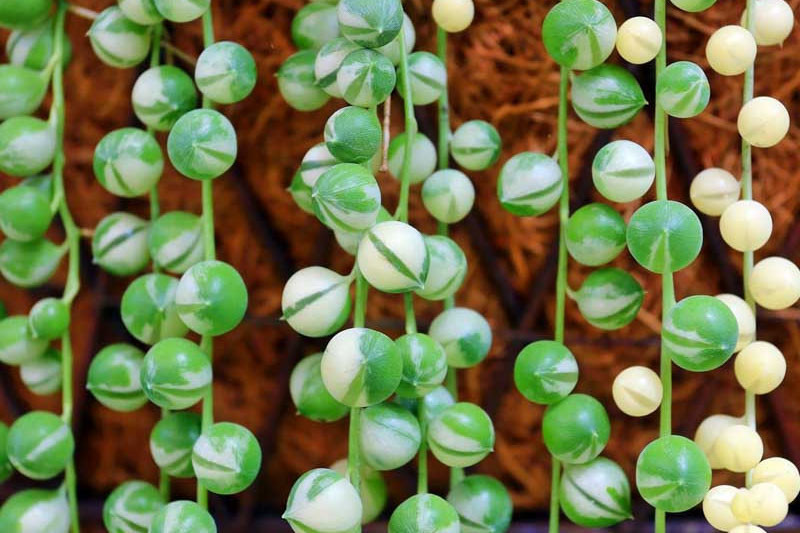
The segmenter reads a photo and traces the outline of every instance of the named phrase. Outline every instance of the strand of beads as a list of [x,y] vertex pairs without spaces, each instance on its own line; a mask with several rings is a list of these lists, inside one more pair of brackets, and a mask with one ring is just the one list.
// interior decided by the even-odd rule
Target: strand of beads
[[[612,15],[603,4],[595,0],[564,0],[553,7],[544,20],[542,34],[547,52],[560,66],[557,161],[542,153],[525,152],[512,157],[503,167],[498,184],[498,195],[505,209],[520,216],[537,216],[559,204],[559,233],[554,340],[534,342],[525,347],[517,357],[514,376],[517,389],[530,401],[547,406],[542,424],[544,442],[552,458],[551,498],[549,531],[559,531],[560,509],[574,522],[585,527],[607,527],[631,517],[630,485],[623,471],[615,462],[599,456],[611,435],[609,418],[602,404],[588,395],[571,393],[578,381],[578,364],[564,340],[566,295],[573,298],[587,321],[603,329],[618,329],[632,321],[641,306],[643,291],[637,282],[625,272],[614,268],[602,268],[591,273],[577,292],[567,287],[568,255],[580,264],[596,267],[614,260],[625,248],[625,223],[617,212],[607,205],[595,203],[584,206],[569,216],[568,118],[568,87],[572,81],[572,106],[578,116],[590,125],[600,128],[614,128],[630,120],[644,104],[642,92],[635,80],[624,68],[604,63],[613,50],[617,29]],[[640,152],[635,152],[638,173],[623,172],[621,176],[631,176],[634,188],[609,184],[606,190],[623,191],[633,199],[644,193],[652,183],[652,175],[647,179]],[[616,169],[608,166],[602,177],[617,178]],[[611,153],[615,148],[610,145],[603,149]]]
[[[237,424],[213,422],[211,346],[213,337],[228,332],[242,320],[247,306],[247,291],[239,274],[229,265],[215,259],[211,181],[229,169],[237,153],[236,134],[227,118],[210,108],[213,103],[227,104],[242,100],[252,91],[256,80],[255,61],[243,47],[231,42],[214,43],[210,3],[125,0],[98,15],[89,34],[94,50],[105,63],[122,68],[138,64],[151,52],[151,67],[140,75],[132,90],[133,110],[148,129],[125,128],[108,134],[96,148],[94,169],[99,182],[111,193],[127,197],[150,194],[151,222],[123,213],[114,213],[102,221],[95,232],[93,247],[96,262],[113,274],[128,276],[140,272],[152,257],[154,272],[136,278],[124,293],[120,312],[127,330],[139,341],[152,347],[145,353],[133,346],[119,343],[105,348],[93,359],[87,384],[99,402],[115,410],[132,411],[151,401],[162,409],[162,418],[150,435],[150,451],[161,472],[161,491],[142,481],[125,482],[109,495],[104,510],[104,521],[110,532],[127,531],[131,524],[160,533],[180,531],[192,524],[196,532],[217,531],[214,521],[207,511],[207,491],[229,495],[248,488],[260,470],[261,450],[252,432]],[[158,64],[162,20],[185,23],[202,17],[205,49],[198,60],[193,78],[176,67]],[[202,182],[203,217],[179,210],[160,215],[157,187],[165,162],[154,132],[168,131],[167,149],[171,164],[183,175]],[[198,502],[178,501],[169,503],[169,477],[198,478]],[[182,338],[190,330],[202,336],[200,345]],[[203,416],[184,410],[203,401]],[[198,86],[206,109],[196,109]]]
[[743,253],[743,298],[730,294],[717,295],[734,313],[739,326],[739,336],[736,346],[735,374],[745,393],[745,416],[740,419],[724,415],[714,415],[702,422],[694,438],[704,450],[712,467],[746,473],[746,489],[723,484],[714,487],[704,496],[703,511],[710,525],[722,531],[763,531],[760,526],[775,526],[784,519],[800,488],[800,475],[795,465],[784,458],[776,457],[763,460],[763,444],[756,430],[756,395],[767,394],[780,385],[786,373],[786,361],[779,349],[771,343],[756,340],[756,304],[769,309],[784,309],[792,306],[800,296],[800,272],[794,264],[780,257],[765,258],[754,267],[754,252],[766,244],[772,232],[772,219],[766,207],[753,200],[752,165],[752,146],[769,147],[779,143],[788,130],[789,116],[781,103],[770,97],[754,97],[754,71],[757,46],[780,44],[792,30],[793,12],[783,0],[765,2],[749,0],[739,25],[726,26],[716,31],[707,42],[706,55],[712,68],[721,75],[744,75],[743,103],[738,122],[742,143],[742,200],[738,199],[740,185],[732,175],[720,169],[708,169],[694,178],[692,185],[692,201],[698,209],[712,216],[720,216],[720,231],[725,242],[734,249]]
[[[285,320],[299,333],[315,337],[329,336],[343,326],[350,311],[349,286],[356,281],[354,328],[339,332],[328,343],[324,353],[307,357],[293,370],[291,394],[300,412],[313,419],[333,422],[351,411],[348,482],[342,477],[343,463],[305,473],[294,485],[284,517],[295,530],[348,531],[376,518],[385,502],[387,493],[379,471],[397,468],[419,455],[418,493],[393,512],[388,530],[438,532],[457,530],[462,520],[504,532],[511,518],[510,498],[500,484],[490,478],[467,478],[447,501],[427,492],[427,447],[445,464],[459,468],[477,463],[492,449],[494,433],[490,419],[477,405],[456,402],[442,383],[449,366],[464,368],[478,364],[488,353],[492,333],[479,313],[465,308],[452,308],[435,319],[427,335],[417,331],[412,294],[431,300],[447,300],[458,290],[466,274],[466,257],[456,243],[444,235],[425,236],[408,224],[408,202],[412,184],[424,183],[421,191],[424,207],[441,223],[454,223],[466,216],[475,200],[471,181],[458,171],[436,172],[436,149],[427,137],[417,132],[413,106],[430,104],[444,96],[447,69],[440,58],[426,52],[412,52],[415,32],[399,1],[387,1],[376,8],[365,0],[343,0],[336,6],[308,5],[299,12],[293,24],[293,39],[302,50],[289,58],[279,70],[279,87],[287,103],[300,110],[319,108],[331,96],[344,98],[350,106],[334,112],[325,127],[325,141],[308,150],[289,190],[298,205],[333,230],[341,247],[356,256],[356,265],[348,277],[319,266],[298,271],[284,287],[282,306]],[[374,176],[380,157],[381,131],[374,110],[395,89],[404,100],[405,130],[388,144],[388,169],[400,183],[400,201],[394,218],[381,205],[381,193]],[[367,284],[383,292],[405,294],[406,334],[395,341],[364,326]],[[326,38],[302,30],[311,17],[336,29]],[[309,495],[310,488],[324,478],[330,485],[330,493]],[[492,502],[491,510],[475,513],[474,501],[485,498]],[[464,134],[465,152],[483,131]],[[336,517],[322,524],[322,517]]]
[[[39,287],[51,277],[64,255],[68,254],[68,274],[62,297],[39,300],[26,316],[4,317],[0,322],[0,362],[19,367],[23,383],[35,394],[63,393],[61,417],[45,411],[33,411],[22,416],[8,429],[1,424],[0,479],[6,480],[15,469],[33,480],[46,480],[64,473],[64,482],[56,491],[35,489],[25,490],[10,497],[0,508],[0,530],[12,532],[79,532],[72,425],[73,389],[70,326],[71,305],[79,291],[79,233],[69,209],[64,186],[64,145],[65,111],[63,71],[69,59],[69,42],[64,30],[67,3],[38,0],[24,3],[7,3],[0,10],[0,26],[13,29],[7,48],[12,64],[0,66],[0,82],[4,97],[0,112],[0,171],[24,179],[20,185],[7,189],[0,194],[0,229],[7,237],[0,246],[0,272],[10,283],[25,288]],[[44,236],[56,212],[60,217],[65,235],[65,242],[59,247]],[[52,80],[52,103],[48,121],[28,116],[40,107]],[[52,165],[51,175],[36,175]],[[60,338],[60,351],[50,345]]]

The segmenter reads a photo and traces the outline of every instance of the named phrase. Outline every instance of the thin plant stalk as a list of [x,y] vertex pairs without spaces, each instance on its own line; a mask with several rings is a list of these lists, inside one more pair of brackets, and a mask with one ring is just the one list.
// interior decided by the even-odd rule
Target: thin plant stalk
[[[347,474],[350,482],[360,497],[361,481],[361,465],[360,432],[362,408],[353,406],[350,411],[348,442],[348,464]],[[355,300],[353,322],[353,327],[360,328],[365,327],[366,309],[369,287],[367,281],[356,266],[355,291]],[[361,532],[361,525],[359,524],[357,531]]]
[[[69,4],[64,0],[60,0],[54,27],[54,50],[55,66],[52,77],[53,102],[51,112],[51,126],[55,128],[56,146],[53,164],[53,174],[56,196],[59,200],[58,210],[65,232],[65,242],[68,248],[68,273],[63,297],[63,301],[70,307],[78,293],[80,286],[79,269],[80,265],[79,250],[80,232],[70,212],[65,193],[64,180],[65,155],[64,150],[65,106],[63,75],[64,68],[62,58],[64,53],[63,44],[66,14]],[[73,416],[73,358],[70,332],[68,328],[61,338],[62,360],[62,419],[68,426],[72,426]],[[77,480],[74,458],[72,456],[66,465],[64,482],[69,506],[71,533],[80,533],[76,484]]]
[[[568,68],[561,66],[560,73],[557,138],[557,156],[564,184],[559,202],[559,239],[556,286],[556,302],[554,332],[554,338],[556,342],[564,343],[565,321],[565,312],[567,292],[567,275],[568,259],[566,245],[566,228],[569,217],[570,188],[569,184],[568,137],[567,131],[569,78],[570,72]],[[560,514],[559,490],[562,466],[560,461],[551,455],[551,492],[550,496],[549,533],[555,533],[559,532]]]
[[[203,180],[202,185],[202,209],[201,224],[202,222],[205,260],[209,261],[216,259],[216,253],[214,223],[213,180]],[[206,432],[214,422],[214,400],[212,383],[205,392],[202,403],[201,426],[201,431]],[[204,48],[211,46],[214,42],[214,35],[212,9],[210,5],[202,18]],[[213,362],[213,337],[205,334],[201,339],[200,347],[208,356]],[[208,507],[208,491],[199,481],[197,487],[197,503],[207,510]],[[203,100],[203,108],[211,108],[213,103],[204,95]]]
[[[654,156],[656,171],[656,184],[657,200],[662,201],[667,200],[666,149],[667,118],[665,111],[656,98],[655,106],[654,133]],[[663,390],[663,396],[660,408],[660,414],[659,437],[671,435],[672,372],[672,363],[669,355],[664,348],[662,339],[660,359],[660,374]],[[662,45],[656,58],[656,81],[666,68],[667,53],[666,28],[666,9],[665,0],[654,0],[654,19],[662,32]],[[673,276],[671,272],[664,272],[662,276],[662,317],[666,315],[675,303],[675,296]],[[655,533],[666,533],[666,515],[664,511],[655,509]]]
[[[741,145],[742,189],[744,200],[753,200],[752,173],[752,149],[750,144],[742,137]],[[755,317],[757,310],[749,285],[749,280],[754,264],[754,251],[744,251],[743,256],[743,292],[745,300]],[[745,390],[745,423],[754,430],[757,429],[756,406],[756,398],[753,392]],[[744,72],[744,78],[742,106],[754,98],[755,63],[754,63]],[[754,35],[754,0],[746,0],[746,9],[745,28]],[[746,475],[746,484],[749,488],[752,483],[752,471],[748,471]]]

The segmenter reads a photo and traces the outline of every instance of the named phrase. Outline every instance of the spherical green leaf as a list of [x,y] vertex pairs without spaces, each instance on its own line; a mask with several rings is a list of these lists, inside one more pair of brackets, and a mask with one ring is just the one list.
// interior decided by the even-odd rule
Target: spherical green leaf
[[492,422],[487,413],[477,405],[465,402],[461,402],[445,408],[439,414],[430,424],[427,437],[430,448],[436,458],[445,465],[453,467],[466,467],[471,466],[479,462],[493,450],[495,439],[495,434]]
[[335,399],[326,389],[322,380],[321,368],[322,353],[306,356],[296,365],[291,374],[289,386],[292,399],[297,409],[298,413],[312,420],[324,422],[332,422],[340,419],[347,415],[349,408]]
[[163,154],[157,141],[145,131],[137,128],[122,128],[107,134],[98,144],[94,153],[93,168],[95,176],[104,188],[116,196],[133,197],[148,193],[156,184],[162,175],[164,164]]
[[459,516],[451,504],[442,498],[433,494],[422,493],[411,497],[398,506],[392,514],[388,526],[388,533],[458,533],[462,531],[460,527]]
[[655,176],[655,164],[649,153],[640,145],[628,140],[617,140],[607,144],[597,152],[592,165],[592,174],[594,185],[605,198],[617,202],[628,202],[642,197],[652,186]]
[[[36,70],[44,70],[54,53],[54,18],[29,28],[12,31],[6,42],[6,54],[11,64],[27,67]],[[70,61],[72,54],[72,47],[68,34],[64,33],[62,44],[62,63],[65,67]]]
[[61,473],[72,458],[75,445],[70,427],[58,416],[52,413],[43,411],[32,411],[17,419],[11,427],[8,435],[7,452],[12,465],[20,472],[31,479],[40,480],[50,479]]
[[[409,162],[409,184],[415,184],[422,183],[435,171],[437,163],[437,152],[436,148],[429,138],[420,132],[414,136],[411,149],[411,158]],[[394,137],[389,144],[388,159],[388,167],[392,176],[398,180],[402,179],[401,173],[405,158],[407,133],[403,132]]]
[[559,402],[549,406],[545,412],[542,424],[542,432],[545,445],[552,455],[566,464],[582,464],[592,460],[600,454],[607,444],[610,434],[610,424],[607,412],[601,403],[594,398],[584,394],[571,394]]
[[70,527],[69,510],[69,505],[64,491],[56,490],[29,489],[18,492],[7,499],[0,508],[0,531],[7,533],[68,533]]
[[675,434],[655,439],[642,450],[636,463],[636,483],[642,497],[655,508],[667,512],[683,512],[700,503],[709,489],[711,481],[711,469],[707,458],[697,444],[686,438]]
[[129,332],[140,341],[147,344],[154,344],[163,339],[174,337],[180,337],[186,334],[188,329],[179,317],[175,303],[175,297],[178,286],[178,280],[170,276],[162,274],[146,274],[133,281],[128,287],[123,295],[120,308],[122,320]]
[[174,412],[164,417],[153,427],[149,440],[149,446],[152,458],[158,467],[172,477],[183,478],[190,478],[196,476],[192,463],[192,450],[201,433],[201,418],[199,414],[190,412]]
[[317,53],[312,50],[301,50],[284,61],[277,73],[279,91],[288,104],[299,111],[311,111],[321,108],[331,97],[322,89],[323,85],[318,86],[315,76],[315,64]]
[[226,422],[219,422],[206,429],[195,442],[192,453],[192,464],[199,483],[213,493],[227,495],[241,492],[252,484],[261,468],[262,452],[259,444],[252,432],[240,425]]
[[428,275],[422,288],[415,291],[418,296],[430,300],[443,300],[455,294],[462,285],[467,272],[467,261],[464,253],[457,243],[448,237],[437,235],[424,237],[430,263]]
[[210,7],[211,0],[153,0],[156,8],[163,18],[169,21],[179,23],[185,23],[200,18]]
[[411,461],[416,455],[419,449],[421,441],[421,430],[417,419],[408,411],[400,406],[390,403],[383,403],[365,408],[361,414],[361,423],[359,436],[363,460],[371,467],[377,470],[394,470]]
[[457,307],[443,311],[432,322],[428,333],[443,346],[447,355],[448,364],[455,368],[467,368],[477,365],[487,357],[492,341],[492,333],[489,325],[485,318],[474,310],[462,307]]
[[[361,484],[359,492],[363,507],[362,524],[366,524],[376,519],[381,513],[385,507],[388,499],[388,490],[386,482],[380,472],[361,464],[360,475]],[[329,467],[343,476],[346,476],[348,464],[346,459],[341,459]]]
[[486,121],[478,120],[473,120],[464,123],[454,132],[450,145],[450,151],[453,157],[459,165],[469,170],[485,170],[495,163],[499,157],[501,148],[501,139],[495,127]]
[[178,500],[165,505],[154,517],[147,533],[217,533],[217,528],[213,518],[206,510],[195,502]]
[[444,223],[451,224],[458,222],[468,215],[473,206],[475,198],[475,189],[469,178],[463,173],[454,169],[444,169],[436,172],[426,179],[421,190],[423,203],[427,211],[437,220]]
[[664,318],[662,332],[663,350],[678,366],[691,371],[702,372],[712,370],[721,366],[732,356],[737,343],[739,332],[735,315],[725,303],[715,297],[702,295],[696,295],[685,298],[672,307]]
[[52,340],[62,336],[64,332],[68,329],[70,321],[70,310],[67,304],[63,300],[55,298],[46,298],[37,302],[31,309],[29,315],[29,326],[31,334],[37,338],[48,340]]
[[99,59],[110,66],[118,68],[127,68],[135,66],[144,60],[150,51],[151,41],[151,28],[137,23],[127,18],[119,7],[115,5],[107,8],[100,13],[92,24],[88,33],[93,50]]
[[138,24],[147,25],[152,25],[162,22],[163,18],[156,8],[154,0],[118,0],[119,7],[127,18]]
[[500,173],[497,185],[497,195],[503,207],[508,211],[518,216],[534,216],[544,213],[557,203],[561,195],[564,185],[564,180],[558,163],[545,154],[530,152],[524,152],[514,156],[505,163]]
[[508,529],[512,517],[513,505],[510,494],[500,481],[492,477],[484,475],[471,475],[466,477],[450,489],[447,500],[458,512],[461,526],[460,533],[505,533]]
[[679,61],[669,65],[659,76],[656,87],[656,97],[659,104],[668,115],[680,118],[688,118],[700,114],[708,105],[710,98],[710,88],[708,80],[704,72],[697,64],[687,61]]
[[0,320],[0,362],[9,365],[17,365],[34,360],[42,356],[47,348],[48,344],[47,340],[34,337],[30,331],[28,317],[21,315],[9,316]]
[[375,154],[380,146],[382,134],[381,126],[375,114],[368,110],[357,107],[350,106],[337,110],[326,122],[324,133],[325,142],[331,154],[340,161],[348,163],[363,163],[371,159]]
[[66,251],[66,247],[58,246],[46,239],[40,239],[28,242],[22,242],[6,239],[0,245],[0,272],[7,281],[14,285],[24,288],[32,288],[40,286],[47,282],[54,273]]
[[62,381],[62,365],[61,361],[62,357],[60,351],[50,346],[42,356],[34,360],[20,364],[20,376],[27,389],[36,394],[41,396],[54,394],[61,389]]
[[323,530],[327,533],[349,533],[357,530],[361,522],[363,511],[362,503],[358,493],[346,478],[334,470],[319,468],[305,473],[295,482],[288,497],[285,511],[282,516],[296,533],[305,533]]
[[2,97],[0,101],[0,119],[4,120],[11,117],[32,114],[40,107],[48,88],[48,78],[41,72],[22,66],[7,64],[0,66],[0,93]]
[[230,265],[220,261],[213,260],[197,263],[183,274],[175,294],[175,302],[177,311],[182,321],[193,331],[201,335],[221,335],[233,329],[241,322],[247,309],[248,299],[247,289],[239,273]]
[[41,238],[50,226],[53,216],[48,196],[36,188],[28,186],[15,186],[7,189],[0,194],[0,229],[8,238],[20,241],[31,241]]
[[[447,70],[442,60],[432,53],[421,51],[410,54],[408,58],[408,65],[413,105],[426,105],[432,103],[440,98],[447,85]],[[398,93],[405,99],[405,82],[404,71],[400,68],[397,83]]]
[[203,240],[202,221],[197,215],[182,211],[173,211],[164,214],[151,223],[147,239],[148,250],[155,264],[166,271],[178,274],[182,274],[191,267],[203,259],[205,250]]
[[307,49],[318,50],[331,41],[338,38],[340,34],[338,16],[336,6],[320,2],[311,2],[301,8],[292,20],[291,29],[292,42],[300,49]]
[[635,278],[623,270],[616,268],[603,268],[592,272],[585,280],[574,296],[581,314],[589,323],[598,328],[606,330],[614,330],[624,327],[633,321],[641,307],[644,297],[644,290]]
[[[337,37],[327,42],[321,47],[316,55],[314,66],[314,74],[316,85],[323,90],[329,95],[338,98],[342,98],[342,92],[337,82],[338,72],[346,57],[357,50],[361,50],[360,46],[343,37]],[[321,5],[311,3],[303,9],[310,9],[314,6]],[[326,7],[326,9],[332,9],[335,14],[335,7]],[[338,31],[338,20],[337,22],[337,33]]]
[[214,102],[225,104],[229,104],[241,101],[249,95],[255,87],[257,79],[257,70],[254,58],[248,50],[239,44],[228,41],[222,41],[214,44],[205,49],[199,56],[194,75],[198,87],[203,94]]
[[185,114],[176,122],[169,135],[167,145],[168,155],[173,165],[181,174],[192,179],[201,180],[215,179],[223,174],[233,165],[238,151],[237,136],[233,125],[223,114],[211,109],[198,109]]
[[140,375],[142,388],[150,401],[161,407],[173,410],[187,409],[201,400],[212,380],[212,370],[208,355],[196,344],[188,340],[179,338],[169,338],[156,343],[147,353],[142,364]]
[[396,339],[395,343],[403,360],[403,376],[397,391],[398,395],[409,397],[423,397],[441,384],[447,373],[447,364],[446,353],[440,344],[430,336],[420,333],[411,333]]
[[14,29],[23,28],[29,28],[37,25],[46,19],[51,12],[53,7],[53,0],[27,0],[23,2],[9,1],[11,2],[3,2],[0,6],[0,26]]
[[514,369],[514,379],[518,390],[531,402],[548,405],[559,401],[571,393],[577,383],[579,371],[577,362],[573,355],[565,345],[559,342],[545,340],[531,343],[522,350],[517,357]]
[[661,200],[648,203],[638,209],[633,215],[628,223],[627,242],[630,253],[639,264],[651,271],[662,274],[678,271],[692,263],[699,253],[702,246],[703,238],[702,228],[698,216],[689,208],[680,202]]
[[182,116],[197,107],[197,92],[190,76],[183,70],[170,65],[160,65],[146,70],[139,76],[134,85],[131,98],[135,114],[144,124],[158,131],[169,131]]
[[381,192],[376,180],[370,172],[361,165],[350,163],[340,163],[325,172],[315,183],[312,189],[312,206],[318,219],[333,230],[355,232],[367,230],[375,224],[381,205]]
[[631,496],[630,485],[624,471],[618,464],[604,457],[598,457],[588,463],[579,465],[566,465],[559,490],[561,506],[570,521],[584,527],[595,528],[608,527],[631,518]]
[[571,215],[566,227],[566,246],[571,256],[579,263],[590,266],[598,266],[609,262],[616,258],[626,245],[626,229],[624,220],[618,212],[609,206],[598,203],[593,203],[581,207]]
[[573,78],[571,97],[573,108],[580,118],[589,124],[597,128],[610,129],[616,128],[629,122],[647,102],[637,81],[629,71],[619,66],[610,64],[602,64]]
[[56,139],[54,130],[48,122],[37,118],[26,116],[17,116],[4,121],[0,126],[0,171],[15,177],[22,177],[36,174],[42,171],[52,163],[55,152]]
[[116,487],[106,499],[103,508],[103,522],[109,533],[129,533],[147,531],[157,513],[166,505],[158,489],[151,484],[141,481],[127,481]]
[[423,235],[409,224],[393,220],[377,224],[368,230],[360,242],[357,254],[358,269],[372,286],[384,292],[401,293],[423,288],[429,272],[429,258]]
[[403,22],[403,8],[400,0],[340,0],[338,7],[338,20],[342,35],[359,45],[368,48],[374,48],[384,46],[393,40],[401,30]]
[[106,216],[99,223],[92,238],[92,250],[94,262],[107,271],[117,276],[128,276],[138,273],[149,263],[150,256],[147,244],[148,236],[149,222],[127,212],[117,212]]
[[309,337],[323,337],[339,330],[348,318],[351,307],[351,300],[349,292],[351,280],[327,268],[314,266],[297,271],[287,282],[282,293],[282,318],[296,331]]
[[144,354],[141,350],[131,345],[119,343],[110,345],[104,348],[93,358],[88,371],[87,388],[98,401],[105,406],[116,411],[127,412],[135,410],[147,403],[147,398],[141,386],[140,375]]
[[351,105],[369,108],[375,107],[387,99],[395,87],[396,81],[395,69],[390,60],[380,53],[369,49],[361,49],[351,53],[345,58],[337,72],[337,85],[344,99]]
[[603,63],[613,51],[616,40],[616,24],[612,14],[604,4],[596,0],[566,0],[555,5],[546,16],[542,28],[542,37],[548,53],[559,65],[576,70],[587,70]]

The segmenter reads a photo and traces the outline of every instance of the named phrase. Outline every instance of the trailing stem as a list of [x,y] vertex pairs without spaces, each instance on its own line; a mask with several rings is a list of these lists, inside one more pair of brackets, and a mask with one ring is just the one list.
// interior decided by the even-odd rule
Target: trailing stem
[[[52,77],[53,102],[50,116],[51,124],[55,131],[56,147],[53,164],[53,175],[55,190],[55,195],[58,200],[58,210],[65,232],[65,242],[68,248],[68,273],[62,300],[70,307],[79,290],[80,286],[79,269],[80,265],[79,250],[80,232],[73,219],[67,203],[64,184],[64,170],[65,162],[64,145],[65,105],[63,75],[63,41],[65,29],[65,21],[68,5],[65,0],[60,0],[54,28],[54,52],[55,66]],[[68,328],[61,338],[62,360],[62,419],[68,426],[72,427],[73,397],[73,359],[70,332]],[[72,533],[79,533],[80,529],[78,511],[75,464],[73,456],[66,465],[64,482],[69,505],[71,529]]]
[[[666,163],[666,138],[667,124],[666,113],[656,98],[655,107],[654,151],[655,159],[657,200],[664,201],[668,199],[667,188]],[[672,371],[670,355],[664,350],[662,339],[660,366],[660,373],[663,389],[663,396],[660,408],[660,422],[659,435],[663,437],[671,434]],[[666,67],[666,11],[665,0],[655,0],[654,7],[654,19],[662,33],[662,45],[656,58],[656,82]],[[675,296],[672,272],[664,272],[662,276],[662,319],[675,303]],[[656,509],[655,514],[655,533],[664,533],[666,529],[666,516],[664,511]]]
[[[202,222],[205,260],[210,261],[216,258],[214,223],[213,180],[203,180],[202,185]],[[203,398],[201,425],[202,432],[206,432],[211,426],[214,420],[213,411],[214,407],[213,382],[208,388]],[[202,17],[203,37],[204,47],[207,48],[214,43],[214,36],[212,10],[211,5]],[[205,334],[201,339],[200,347],[208,356],[213,362],[213,337]],[[197,487],[197,503],[207,510],[208,504],[208,493],[204,486],[198,482]],[[204,95],[203,100],[203,108],[211,108],[213,103]]]
[[[741,180],[742,184],[743,200],[753,200],[752,173],[752,147],[742,136],[741,158],[742,176]],[[754,251],[745,251],[743,255],[743,295],[755,318],[757,311],[755,302],[750,291],[749,280],[754,264]],[[756,401],[754,392],[745,390],[745,423],[754,430],[757,430],[756,409]],[[742,106],[754,98],[754,85],[755,65],[754,63],[745,71],[743,89]],[[754,35],[754,0],[746,0],[746,13],[745,28]],[[752,471],[748,471],[746,475],[746,485],[750,487],[752,480]]]
[[[350,482],[360,497],[361,481],[361,454],[359,437],[361,422],[361,413],[362,409],[359,407],[352,407],[350,411],[350,419],[348,441],[348,464],[347,474]],[[356,267],[356,278],[355,301],[353,322],[353,326],[357,328],[361,328],[365,327],[366,307],[369,287],[365,278]],[[360,524],[357,531],[361,531]]]

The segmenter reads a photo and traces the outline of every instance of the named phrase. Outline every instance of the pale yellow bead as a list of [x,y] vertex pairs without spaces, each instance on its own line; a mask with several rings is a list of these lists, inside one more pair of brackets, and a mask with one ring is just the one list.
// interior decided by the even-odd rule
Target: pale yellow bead
[[755,394],[766,394],[778,387],[785,377],[787,364],[783,355],[779,349],[771,343],[763,341],[757,341],[748,345],[737,355],[734,367],[737,380],[744,389]]
[[752,479],[753,483],[762,483],[767,482],[772,483],[779,487],[783,492],[788,502],[794,501],[800,491],[800,474],[797,467],[790,461],[784,458],[778,457],[774,457],[763,460],[752,470]]
[[434,0],[432,8],[433,17],[439,27],[450,33],[460,32],[466,29],[471,24],[474,17],[474,4],[472,0]]
[[613,382],[612,391],[613,399],[620,410],[629,415],[638,417],[647,415],[655,411],[662,401],[663,389],[659,376],[651,369],[641,366],[632,366],[619,373]]
[[766,533],[765,530],[757,526],[750,524],[744,524],[736,527],[731,530],[730,529],[730,533]]
[[[766,46],[782,44],[785,39],[789,36],[792,30],[794,22],[794,14],[791,6],[785,0],[755,0],[754,21],[754,28],[755,40],[759,45]],[[746,27],[746,9],[741,18],[741,25]]]
[[648,17],[639,16],[628,19],[619,27],[616,40],[616,48],[620,55],[627,61],[633,64],[644,64],[654,59],[660,50],[663,39],[662,33],[657,23]]
[[738,116],[737,125],[740,135],[751,145],[764,148],[773,146],[780,142],[788,132],[790,121],[788,112],[783,104],[778,100],[771,97],[761,96],[753,99],[746,103],[741,109]]
[[788,513],[788,505],[784,493],[777,485],[767,482],[755,484],[748,489],[741,489],[735,494],[731,503],[731,509],[734,517],[742,522],[747,522],[762,526],[770,527],[778,524],[784,520]]
[[753,269],[749,279],[749,286],[754,299],[760,306],[772,310],[779,310],[788,308],[795,304],[800,297],[800,270],[793,262],[781,257],[769,257],[758,262]]
[[708,417],[701,422],[696,431],[694,437],[695,442],[705,454],[709,461],[711,468],[716,469],[724,468],[714,451],[714,446],[720,434],[727,428],[731,426],[744,423],[742,418],[723,414],[716,414]]
[[740,196],[740,183],[729,171],[719,168],[709,168],[698,173],[693,180],[690,187],[690,197],[693,204],[698,210],[707,215],[718,216],[722,214],[727,207],[738,200]]
[[740,200],[730,205],[723,213],[720,219],[720,229],[722,237],[730,247],[740,252],[757,250],[765,244],[771,235],[773,227],[772,218],[769,212],[763,204],[752,200]]
[[733,514],[731,507],[732,501],[738,490],[737,488],[730,485],[720,485],[710,489],[704,498],[702,507],[704,515],[709,525],[721,531],[729,531],[742,523]]
[[751,343],[755,339],[756,323],[754,314],[747,302],[740,297],[732,294],[720,294],[715,297],[726,304],[733,313],[737,322],[739,334],[734,352],[738,352]]
[[730,76],[742,74],[754,63],[757,51],[756,41],[751,33],[741,26],[735,25],[727,25],[714,32],[707,42],[706,51],[706,56],[712,69],[722,75]]
[[723,468],[733,472],[745,472],[756,466],[760,461],[763,455],[763,442],[757,432],[748,426],[742,424],[738,424],[726,428],[720,434],[714,445],[714,451]]

